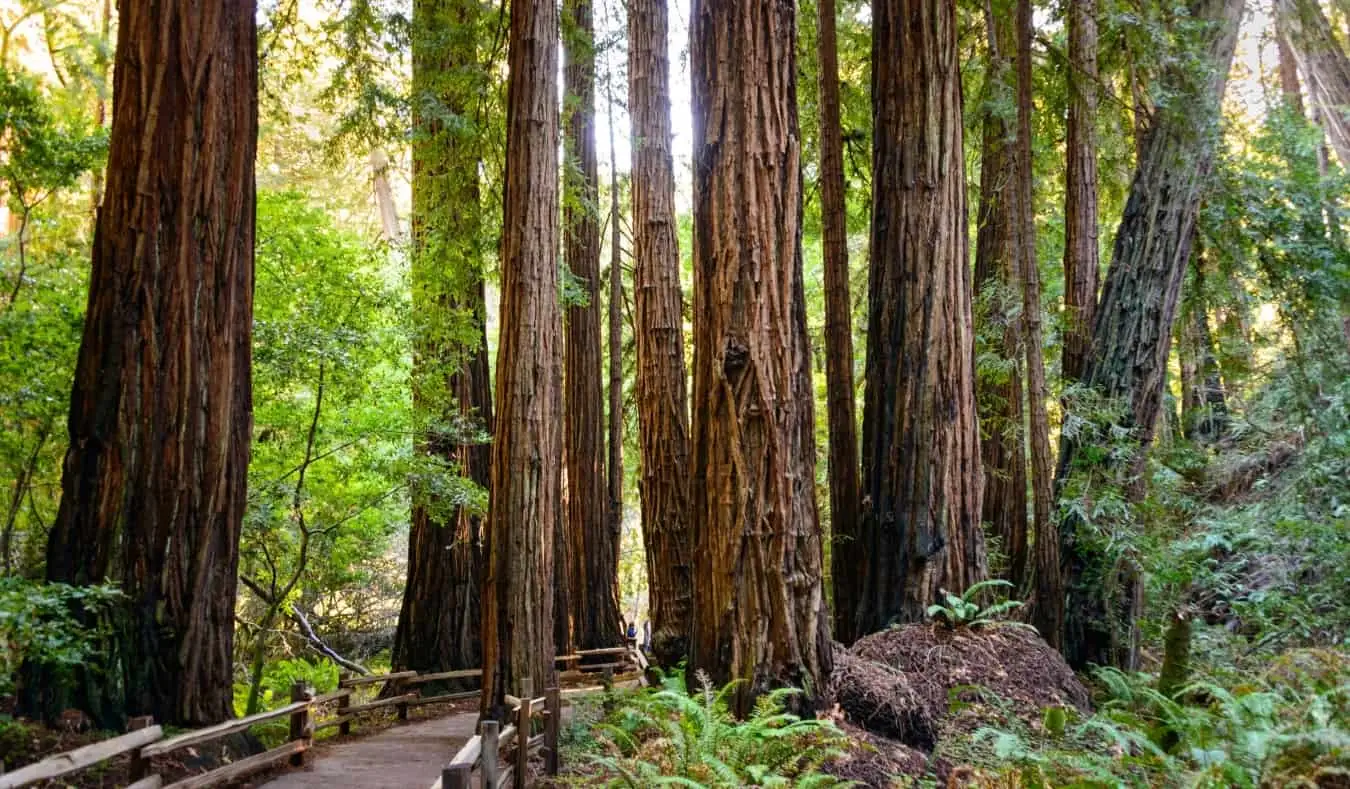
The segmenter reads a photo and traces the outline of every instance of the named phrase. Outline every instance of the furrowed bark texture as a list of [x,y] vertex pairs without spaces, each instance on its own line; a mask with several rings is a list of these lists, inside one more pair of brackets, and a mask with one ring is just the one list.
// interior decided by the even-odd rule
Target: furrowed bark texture
[[[64,703],[85,709],[102,727],[116,727],[125,715],[151,714],[161,723],[190,726],[217,722],[232,716],[233,638],[239,537],[245,506],[251,423],[251,359],[257,78],[255,4],[252,0],[128,0],[122,3],[114,75],[114,105],[106,189],[95,235],[88,307],[73,389],[59,514],[48,539],[47,580],[78,584],[114,579],[126,595],[126,606],[115,621],[106,664],[80,673],[78,689]],[[30,687],[56,703],[64,687]]]
[[598,219],[598,170],[594,129],[595,65],[592,11],[589,0],[571,0],[563,7],[568,19],[564,70],[567,101],[567,188],[570,198],[565,204],[564,260],[586,293],[588,304],[567,309],[565,352],[566,461],[568,484],[566,532],[570,546],[572,575],[570,586],[573,640],[582,649],[613,647],[621,644],[618,575],[620,538],[607,514],[600,311],[600,229]]
[[984,115],[974,282],[979,318],[985,322],[984,339],[995,347],[987,349],[1004,361],[1003,368],[979,373],[977,383],[983,478],[982,519],[998,537],[1008,566],[1002,568],[1006,578],[1020,588],[1027,572],[1028,539],[1026,437],[1025,428],[1020,279],[1019,181],[1016,119],[994,108],[1009,105],[1016,94],[1016,30],[1013,17],[1014,2],[1003,1],[989,7],[987,17],[989,48],[988,89],[993,94]]
[[507,715],[504,694],[521,695],[521,679],[530,678],[536,691],[554,680],[553,615],[553,541],[560,526],[561,408],[561,331],[558,298],[558,98],[556,89],[558,20],[553,3],[525,0],[512,5],[510,14],[506,176],[501,267],[501,326],[497,362],[490,507],[487,532],[488,565],[483,588],[483,715],[501,720]]
[[[1195,45],[1207,75],[1163,72],[1165,93],[1179,98],[1157,112],[1125,207],[1096,318],[1092,350],[1084,370],[1084,383],[1102,397],[1125,406],[1124,420],[1139,448],[1132,463],[1136,472],[1153,437],[1160,410],[1168,353],[1183,274],[1190,254],[1201,186],[1208,174],[1218,137],[1219,112],[1244,4],[1243,0],[1194,0],[1191,17],[1209,23]],[[1081,546],[1085,525],[1070,517],[1061,526],[1061,550],[1068,597],[1064,651],[1069,664],[1080,669],[1091,663],[1132,666],[1136,658],[1134,625],[1117,614],[1132,607],[1133,591],[1107,581],[1119,571],[1103,554]],[[1062,480],[1072,468],[1081,442],[1097,440],[1089,430],[1066,434],[1061,442],[1058,477]],[[1134,483],[1131,495],[1142,494],[1142,486]]]
[[670,146],[669,62],[667,52],[668,12],[665,0],[630,0],[628,7],[629,51],[629,105],[634,139],[632,176],[637,410],[639,426],[641,519],[647,560],[653,655],[659,664],[672,668],[687,655],[693,599],[690,546],[690,507],[689,422],[683,335],[683,296],[680,283],[678,237],[675,217],[673,164]]
[[852,308],[850,293],[837,39],[835,0],[821,0],[817,3],[819,46],[820,177],[825,293],[825,335],[830,503],[832,537],[831,554],[835,639],[847,644],[861,635],[852,631],[860,588],[858,568],[862,565],[864,552],[858,538],[859,463],[853,365]]
[[[1035,539],[1040,547],[1040,565],[1047,571],[1058,566],[1058,557],[1043,555],[1058,547],[1057,523],[1052,522],[1053,476],[1047,408],[1047,388],[1043,349],[1044,341],[1041,319],[1041,287],[1036,254],[1033,157],[1031,116],[1033,109],[1032,80],[1032,47],[1033,25],[1031,0],[1016,0],[1017,45],[1016,62],[1017,105],[1017,196],[1018,262],[1022,296],[1022,318],[1028,389],[1027,419]],[[1024,597],[1030,594],[1025,544],[1021,545],[1022,563],[1014,563],[1014,569],[1021,567],[1025,573],[1011,578]],[[1058,586],[1058,578],[1052,577],[1041,582],[1043,586]]]
[[917,621],[942,587],[959,592],[985,575],[984,545],[980,529],[981,471],[975,410],[970,276],[967,257],[960,86],[957,58],[955,5],[951,0],[884,0],[873,7],[874,192],[869,279],[869,318],[862,447],[863,510],[860,533],[868,554],[856,633],[874,632],[894,621]]
[[[490,483],[491,445],[465,442],[467,433],[492,430],[492,408],[487,349],[485,288],[479,258],[479,159],[475,128],[448,128],[439,120],[447,112],[461,118],[472,118],[476,97],[478,4],[464,0],[417,0],[413,8],[415,30],[412,41],[413,101],[411,256],[414,313],[418,322],[413,373],[414,409],[431,427],[417,440],[416,450],[458,466],[458,472],[487,489]],[[394,669],[433,672],[480,667],[481,582],[484,562],[481,517],[461,508],[444,515],[444,505],[416,494],[412,508],[406,585],[392,651]],[[471,344],[453,339],[464,335],[462,323],[468,323]]]
[[1067,116],[1064,268],[1066,325],[1061,373],[1067,383],[1081,380],[1086,358],[1090,351],[1097,296],[1099,265],[1098,239],[1097,154],[1096,127],[1098,79],[1096,9],[1095,0],[1070,0],[1068,11],[1069,84],[1070,102]]
[[747,716],[757,695],[786,684],[806,690],[797,707],[813,707],[831,670],[831,643],[822,580],[822,540],[814,496],[814,419],[800,252],[801,182],[795,84],[795,8],[791,0],[696,0],[691,11],[691,56],[694,115],[695,328],[693,459],[694,616],[690,648],[691,685],[696,670],[705,670],[718,685],[741,678],[731,702],[736,715]]
[[1350,60],[1334,34],[1330,22],[1316,0],[1277,0],[1275,8],[1280,35],[1288,44],[1307,87],[1319,122],[1323,127],[1334,151],[1344,167],[1350,168]]

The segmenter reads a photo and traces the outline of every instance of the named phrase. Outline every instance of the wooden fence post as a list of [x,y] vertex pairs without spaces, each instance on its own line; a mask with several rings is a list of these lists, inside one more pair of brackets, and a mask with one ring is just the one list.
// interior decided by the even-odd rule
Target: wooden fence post
[[[308,705],[291,714],[289,737],[291,741],[306,740],[304,749],[290,757],[289,763],[294,766],[302,766],[306,763],[313,733],[310,727],[310,708]],[[314,694],[306,685],[304,680],[296,680],[293,684],[291,690],[291,702],[296,702],[312,700]]]
[[483,787],[487,788],[496,789],[499,774],[498,761],[500,722],[493,720],[484,720],[482,726],[481,770],[482,782]]
[[[142,748],[138,748],[131,753],[129,769],[129,778],[134,782],[147,777],[149,772],[150,760],[142,756]],[[146,728],[153,723],[153,718],[149,716],[137,716],[128,720],[128,732]],[[3,773],[2,765],[0,765],[0,773]]]
[[529,742],[531,735],[531,728],[533,693],[533,684],[531,678],[526,677],[521,679],[521,703],[518,711],[516,736],[517,740],[516,761],[513,778],[514,789],[526,789],[526,785],[529,757]]
[[546,750],[545,761],[545,767],[547,775],[558,775],[560,763],[559,756],[559,747],[561,716],[561,700],[560,689],[556,686],[547,688],[545,707],[545,746]]
[[463,764],[445,766],[442,771],[441,780],[442,789],[470,789],[470,782],[471,766]]
[[[337,706],[336,713],[339,718],[343,717],[347,715],[347,711],[351,704],[350,689],[347,694],[342,696],[337,699]],[[339,735],[349,735],[351,731],[351,720],[342,720],[339,725]]]
[[[400,702],[396,705],[397,713],[397,717],[399,721],[407,721],[409,707],[407,701],[405,700]],[[401,696],[404,692],[404,680],[401,678],[395,680],[391,683],[392,689],[392,693],[396,696]]]

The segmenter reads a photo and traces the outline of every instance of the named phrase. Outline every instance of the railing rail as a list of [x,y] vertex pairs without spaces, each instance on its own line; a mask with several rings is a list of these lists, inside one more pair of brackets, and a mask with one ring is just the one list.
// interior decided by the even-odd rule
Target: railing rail
[[[556,686],[549,687],[543,697],[534,698],[531,678],[523,678],[521,699],[506,693],[505,700],[510,707],[513,723],[502,727],[498,721],[486,720],[481,723],[481,732],[470,739],[442,770],[441,777],[432,785],[432,789],[471,789],[473,770],[479,769],[480,785],[483,789],[501,789],[509,785],[517,789],[525,789],[528,776],[528,764],[531,753],[543,752],[546,775],[557,775],[559,768],[559,739],[561,723],[562,691]],[[531,735],[536,718],[542,718],[543,733]],[[500,763],[504,750],[507,754],[506,765]]]

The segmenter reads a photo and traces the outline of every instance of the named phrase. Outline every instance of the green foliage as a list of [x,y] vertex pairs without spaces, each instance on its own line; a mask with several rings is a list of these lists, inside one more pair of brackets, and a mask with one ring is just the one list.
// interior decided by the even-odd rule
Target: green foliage
[[[272,709],[290,703],[290,690],[295,681],[300,680],[320,695],[336,690],[340,679],[340,668],[329,659],[323,658],[313,661],[301,658],[279,660],[266,664],[262,677],[261,709]],[[250,685],[243,683],[235,683],[234,694],[236,714],[244,715]]]
[[72,185],[79,176],[98,164],[106,148],[106,134],[100,129],[89,129],[81,117],[57,119],[35,81],[25,75],[13,73],[0,64],[0,139],[3,143],[4,156],[0,157],[0,183],[16,213],[25,214],[55,191]]
[[838,787],[850,785],[820,771],[821,764],[843,753],[850,743],[830,721],[800,718],[784,711],[784,701],[801,691],[787,687],[760,696],[749,719],[739,722],[730,714],[726,700],[736,682],[718,690],[705,675],[700,674],[701,690],[692,694],[686,690],[683,673],[666,675],[660,687],[613,697],[605,702],[612,710],[595,726],[593,746],[602,752],[588,755],[593,766],[602,772],[604,785],[619,787],[681,786],[690,787]]
[[1000,579],[990,579],[972,585],[962,595],[957,596],[943,590],[944,602],[931,605],[926,609],[926,616],[950,628],[963,627],[972,629],[997,624],[1031,627],[1025,623],[1004,621],[1004,615],[1023,606],[1024,602],[1013,600],[1003,600],[984,607],[978,600],[984,591],[998,587],[1012,587],[1013,583]]
[[101,614],[119,599],[121,593],[112,586],[69,586],[64,584],[31,582],[17,577],[0,577],[0,697],[13,692],[19,667],[26,661],[58,672],[69,671],[87,661],[99,646],[99,627],[84,622],[101,620]]
[[972,748],[961,756],[1017,776],[1025,786],[1136,786],[1247,787],[1302,784],[1350,767],[1350,689],[1345,658],[1324,653],[1313,659],[1306,653],[1290,653],[1274,670],[1256,681],[1225,687],[1210,681],[1197,682],[1181,690],[1174,700],[1154,691],[1151,676],[1104,669],[1097,674],[1105,694],[1095,715],[1083,720],[1068,720],[1059,732],[1047,725],[1036,731],[1017,723],[977,730]]

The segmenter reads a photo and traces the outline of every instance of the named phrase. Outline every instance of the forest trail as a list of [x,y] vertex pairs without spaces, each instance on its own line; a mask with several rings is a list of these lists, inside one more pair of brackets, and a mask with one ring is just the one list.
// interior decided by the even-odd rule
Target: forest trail
[[413,789],[431,786],[439,776],[441,767],[450,760],[463,744],[474,735],[478,716],[476,710],[388,729],[368,737],[352,740],[333,740],[317,745],[306,768],[282,774],[259,786],[269,789]]

